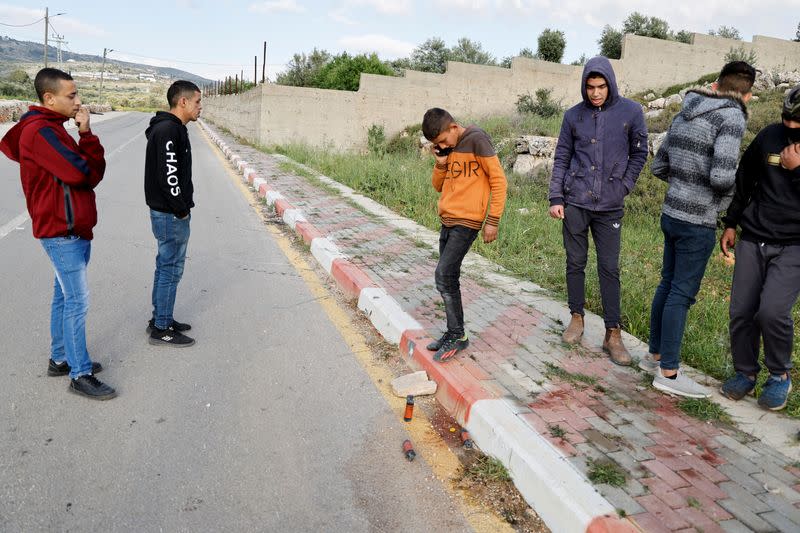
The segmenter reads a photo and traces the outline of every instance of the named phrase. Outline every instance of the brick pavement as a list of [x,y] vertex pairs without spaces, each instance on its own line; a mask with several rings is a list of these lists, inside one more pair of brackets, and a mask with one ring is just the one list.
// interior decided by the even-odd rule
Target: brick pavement
[[[633,519],[644,531],[800,531],[800,463],[745,433],[723,424],[702,422],[681,412],[676,400],[655,391],[637,369],[621,368],[609,363],[599,346],[566,347],[559,339],[563,326],[537,309],[537,295],[492,284],[480,273],[466,268],[461,280],[467,327],[471,337],[471,347],[447,366],[457,372],[467,372],[497,398],[514,398],[518,416],[548,440],[586,476],[592,464],[614,464],[626,475],[623,487],[600,484],[595,487],[618,511]],[[281,192],[317,230],[333,240],[342,252],[378,286],[384,288],[433,338],[439,335],[444,323],[444,311],[432,280],[437,258],[432,249],[325,187],[279,168],[280,160],[217,132],[273,189]]]

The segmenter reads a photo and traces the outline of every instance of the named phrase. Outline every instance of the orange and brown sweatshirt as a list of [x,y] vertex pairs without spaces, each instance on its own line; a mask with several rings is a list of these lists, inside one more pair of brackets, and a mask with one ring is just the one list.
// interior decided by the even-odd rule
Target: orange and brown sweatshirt
[[459,225],[480,230],[485,219],[487,224],[498,226],[505,207],[507,188],[507,183],[504,171],[487,133],[475,126],[469,126],[464,131],[453,150],[448,156],[445,164],[435,164],[432,176],[433,187],[441,193],[438,204],[438,211],[443,225],[449,227]]

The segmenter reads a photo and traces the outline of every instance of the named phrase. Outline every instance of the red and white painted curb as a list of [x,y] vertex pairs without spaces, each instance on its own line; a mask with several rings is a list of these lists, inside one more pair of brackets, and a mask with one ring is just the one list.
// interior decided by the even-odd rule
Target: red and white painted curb
[[630,521],[619,518],[614,508],[551,443],[518,417],[514,404],[487,391],[475,377],[459,366],[436,363],[432,359],[432,353],[424,348],[432,339],[416,320],[402,309],[396,300],[374,282],[342,253],[334,242],[306,220],[301,210],[292,205],[281,192],[273,189],[266,178],[261,177],[206,124],[201,119],[200,124],[241,175],[244,182],[249,184],[311,248],[311,253],[345,293],[358,299],[358,307],[387,341],[397,344],[412,368],[426,371],[438,385],[436,397],[458,422],[465,428],[482,451],[501,460],[509,471],[518,489],[551,530],[561,532],[633,532],[640,531]]

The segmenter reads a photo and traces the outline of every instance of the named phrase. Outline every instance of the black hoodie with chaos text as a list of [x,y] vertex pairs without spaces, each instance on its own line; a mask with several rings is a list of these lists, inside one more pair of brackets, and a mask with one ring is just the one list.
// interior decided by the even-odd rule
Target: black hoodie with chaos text
[[172,214],[179,218],[185,218],[194,206],[193,197],[191,146],[186,126],[173,113],[158,111],[151,121],[145,132],[147,140],[144,183],[146,203],[153,210]]

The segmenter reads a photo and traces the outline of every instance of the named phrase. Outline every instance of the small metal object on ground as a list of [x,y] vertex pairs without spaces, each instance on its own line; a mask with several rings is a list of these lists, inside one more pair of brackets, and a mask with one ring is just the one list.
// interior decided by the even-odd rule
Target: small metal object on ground
[[413,417],[414,403],[414,399],[413,395],[408,395],[406,401],[406,405],[404,414],[404,418],[403,418],[405,422],[410,422]]
[[460,434],[460,438],[463,446],[469,449],[473,448],[474,444],[472,440],[468,431],[462,428]]
[[413,461],[416,456],[416,453],[410,440],[406,439],[403,443],[403,451],[408,461]]

